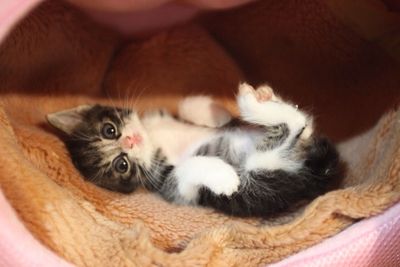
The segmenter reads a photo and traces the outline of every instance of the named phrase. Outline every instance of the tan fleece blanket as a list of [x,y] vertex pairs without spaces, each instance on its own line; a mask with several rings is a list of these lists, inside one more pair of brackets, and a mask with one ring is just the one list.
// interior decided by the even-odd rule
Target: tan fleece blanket
[[[124,41],[117,35],[92,23],[84,15],[68,6],[51,3],[44,4],[19,25],[0,48],[1,83],[0,122],[0,186],[26,226],[41,242],[69,261],[80,266],[253,266],[274,262],[335,234],[357,220],[382,212],[400,199],[400,110],[392,107],[398,102],[399,68],[396,62],[380,47],[365,40],[338,20],[328,5],[313,0],[301,5],[294,1],[282,1],[277,4],[262,1],[240,9],[206,17],[197,25],[178,28],[142,41]],[[267,80],[275,87],[301,104],[313,107],[322,131],[337,140],[355,136],[339,146],[342,156],[348,165],[348,171],[340,190],[332,191],[294,212],[267,220],[226,217],[209,209],[178,206],[167,203],[155,195],[144,191],[123,195],[106,191],[84,181],[72,164],[61,138],[45,123],[44,114],[83,103],[122,103],[130,98],[138,108],[165,106],[172,110],[182,95],[192,93],[213,93],[234,110],[230,99],[238,81],[245,78],[254,83]],[[359,134],[370,127],[368,132]]]

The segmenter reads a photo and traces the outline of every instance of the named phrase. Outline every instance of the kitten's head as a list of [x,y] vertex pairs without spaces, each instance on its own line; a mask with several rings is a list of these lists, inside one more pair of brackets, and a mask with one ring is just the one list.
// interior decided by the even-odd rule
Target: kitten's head
[[130,109],[125,109],[96,105],[92,106],[84,105],[71,109],[65,110],[47,115],[48,123],[61,130],[68,136],[66,144],[75,165],[85,178],[99,186],[115,191],[123,192],[127,193],[133,191],[141,182],[141,178],[146,169],[150,168],[154,151],[153,147],[144,128],[141,123],[137,113]]

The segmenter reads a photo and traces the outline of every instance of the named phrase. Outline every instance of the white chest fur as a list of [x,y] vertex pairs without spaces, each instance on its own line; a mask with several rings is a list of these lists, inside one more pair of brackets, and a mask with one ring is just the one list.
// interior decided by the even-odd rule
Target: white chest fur
[[256,144],[262,137],[262,132],[255,130],[248,130],[244,131],[239,129],[222,131],[218,131],[215,129],[193,125],[176,120],[174,118],[167,116],[159,116],[155,117],[143,118],[143,124],[146,129],[149,136],[155,146],[161,148],[171,164],[176,164],[189,157],[202,145],[222,136],[223,135],[229,141],[225,144],[229,146],[223,149],[229,149],[230,153],[249,155],[255,152],[256,148]]
[[168,116],[161,117],[151,117],[143,119],[143,124],[146,129],[149,136],[155,146],[160,147],[171,163],[175,164],[182,160],[182,158],[189,154],[207,140],[215,136],[216,130],[209,128],[196,126],[178,121]]

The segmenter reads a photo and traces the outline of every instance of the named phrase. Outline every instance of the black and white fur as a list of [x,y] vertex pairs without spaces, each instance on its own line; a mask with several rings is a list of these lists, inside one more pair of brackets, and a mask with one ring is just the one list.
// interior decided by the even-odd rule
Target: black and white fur
[[[315,136],[313,132],[312,118],[292,105],[283,101],[272,93],[272,89],[267,86],[261,86],[256,90],[247,84],[240,84],[237,102],[241,118],[236,125],[228,125],[231,117],[227,111],[213,102],[211,98],[202,96],[185,98],[179,106],[179,120],[163,111],[157,111],[144,114],[141,118],[131,109],[125,109],[97,105],[93,106],[83,106],[51,114],[47,117],[50,123],[65,132],[68,136],[66,143],[75,165],[87,180],[107,189],[127,193],[134,191],[139,186],[143,186],[149,190],[158,192],[163,198],[174,203],[209,206],[231,215],[246,216],[265,216],[285,210],[300,200],[313,198],[325,192],[330,184],[340,177],[338,152],[327,139]],[[114,126],[115,134],[104,138],[105,124],[111,133],[110,125]],[[131,135],[137,137],[134,144],[124,145]]]

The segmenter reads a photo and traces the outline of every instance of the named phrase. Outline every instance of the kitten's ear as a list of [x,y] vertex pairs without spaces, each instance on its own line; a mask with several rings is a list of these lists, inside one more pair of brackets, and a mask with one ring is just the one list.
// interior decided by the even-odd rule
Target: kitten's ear
[[45,115],[48,121],[51,125],[69,135],[71,135],[74,129],[78,124],[82,122],[84,117],[84,113],[89,110],[94,106],[90,105],[81,105],[79,106],[74,108],[61,111]]

